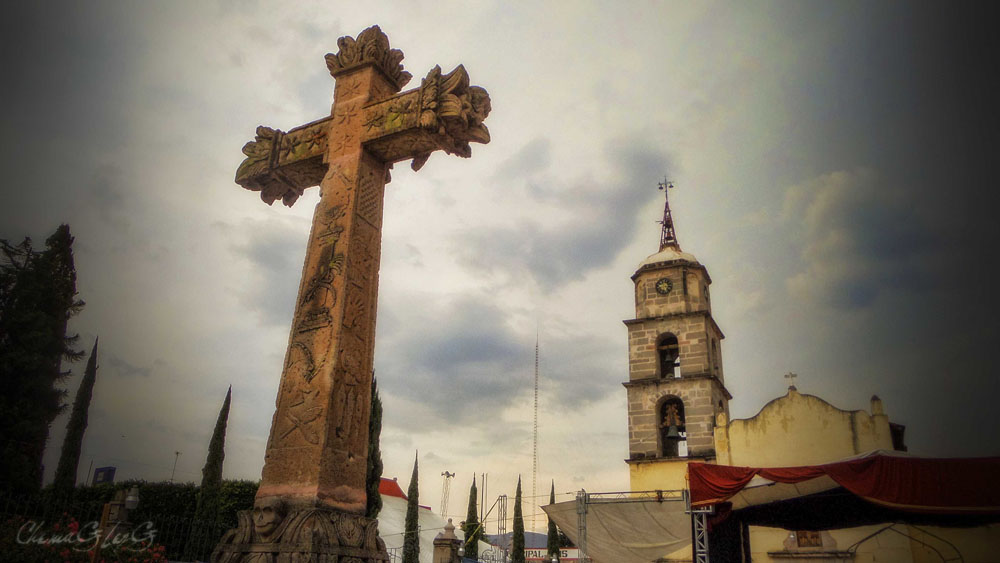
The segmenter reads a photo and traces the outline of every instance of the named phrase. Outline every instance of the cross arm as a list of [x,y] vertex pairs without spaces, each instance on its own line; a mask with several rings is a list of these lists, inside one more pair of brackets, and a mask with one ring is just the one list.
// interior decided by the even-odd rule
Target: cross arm
[[[489,143],[489,131],[483,123],[491,110],[490,96],[485,89],[471,85],[467,71],[460,65],[445,75],[436,65],[422,81],[418,88],[370,103],[363,108],[362,134],[361,141],[366,151],[384,162],[391,163],[413,158],[412,169],[418,170],[433,151],[440,150],[467,158],[471,156],[470,142]],[[326,117],[284,132],[264,126],[258,126],[254,140],[245,144],[242,150],[246,158],[237,169],[235,182],[247,189],[260,192],[261,199],[269,205],[279,199],[290,207],[307,188],[319,184],[327,171],[326,158],[333,117]]]
[[256,131],[255,140],[246,143],[242,150],[247,157],[237,169],[235,182],[247,189],[260,192],[262,200],[270,205],[279,198],[290,207],[306,188],[319,184],[328,169],[324,161],[327,150],[327,138],[331,120],[329,116],[284,132],[260,125]]
[[439,65],[435,66],[422,81],[420,87],[364,106],[362,141],[366,150],[385,162],[396,162],[413,158],[412,168],[417,171],[436,149],[467,158],[471,156],[470,142],[489,143],[489,131],[483,123],[491,109],[490,96],[484,88],[470,85],[469,75],[463,66],[459,65],[451,73],[443,74]]

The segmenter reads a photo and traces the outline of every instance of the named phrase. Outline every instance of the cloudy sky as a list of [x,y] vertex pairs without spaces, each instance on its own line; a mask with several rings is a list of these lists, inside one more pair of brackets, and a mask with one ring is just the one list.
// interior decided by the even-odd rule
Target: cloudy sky
[[[461,63],[492,96],[491,144],[474,146],[471,160],[436,153],[418,174],[397,165],[386,193],[375,365],[385,407],[382,447],[387,474],[407,481],[415,449],[420,451],[421,502],[439,508],[443,471],[455,472],[449,513],[463,514],[472,474],[489,472],[489,497],[512,492],[519,472],[531,491],[533,349],[537,332],[541,344],[538,491],[610,491],[627,489],[625,390],[627,352],[624,319],[634,316],[631,273],[657,247],[662,198],[655,184],[669,176],[678,238],[712,272],[715,316],[727,336],[722,346],[733,417],[747,417],[785,390],[784,372],[799,373],[798,387],[845,409],[868,409],[870,395],[880,395],[892,420],[906,425],[910,451],[925,455],[998,455],[995,282],[998,232],[990,204],[997,158],[996,41],[986,39],[992,16],[912,3],[466,2],[209,2],[12,4],[3,20],[3,133],[0,238],[42,240],[63,221],[72,227],[83,312],[70,324],[87,350],[100,334],[100,366],[80,468],[115,464],[120,478],[168,479],[178,450],[177,480],[199,481],[210,433],[228,385],[234,386],[224,475],[259,479],[316,190],[292,207],[269,207],[231,180],[257,124],[287,129],[327,114],[334,86],[322,60],[340,38],[379,23],[418,79],[437,63],[447,71]],[[65,427],[66,416],[53,424],[46,464],[51,479]],[[72,398],[84,367],[82,361],[66,384]]]

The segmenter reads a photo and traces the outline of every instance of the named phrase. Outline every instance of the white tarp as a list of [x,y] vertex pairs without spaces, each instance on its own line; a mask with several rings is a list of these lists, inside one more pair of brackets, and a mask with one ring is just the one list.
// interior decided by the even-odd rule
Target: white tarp
[[[390,555],[390,560],[396,562],[401,561],[402,548],[404,541],[405,519],[407,504],[405,499],[382,494],[383,507],[378,517],[379,525],[379,535],[383,540]],[[443,532],[447,519],[424,508],[418,508],[420,563],[432,563],[433,555],[433,540],[438,534]],[[464,538],[464,534],[459,527],[459,522],[452,522],[456,528],[455,535],[460,538]],[[490,549],[490,545],[484,542],[479,542],[480,553]]]
[[[596,563],[647,563],[684,549],[691,544],[691,516],[685,513],[685,502],[681,499],[659,500],[654,499],[633,499],[603,500],[586,504],[586,555]],[[562,531],[579,547],[581,539],[577,501],[568,501],[541,507]]]

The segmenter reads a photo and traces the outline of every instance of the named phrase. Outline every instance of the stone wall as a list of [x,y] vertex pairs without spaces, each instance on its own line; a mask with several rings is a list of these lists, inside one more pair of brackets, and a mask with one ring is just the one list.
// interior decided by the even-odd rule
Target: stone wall
[[[625,321],[628,328],[630,366],[629,381],[660,377],[656,347],[661,336],[670,333],[677,337],[679,346],[680,372],[681,376],[714,375],[721,379],[722,371],[721,350],[720,343],[722,335],[708,312],[678,313],[664,317],[640,319]],[[712,357],[712,340],[716,343],[716,356]]]
[[[636,318],[645,318],[700,311],[706,312],[710,309],[708,286],[711,283],[703,266],[699,264],[692,264],[659,269],[647,269],[640,272],[633,278],[636,290]],[[656,291],[655,283],[662,278],[668,278],[672,284],[672,290],[664,296]]]
[[720,393],[717,382],[708,376],[695,378],[657,379],[627,383],[628,398],[629,450],[631,459],[641,458],[647,459],[660,457],[658,410],[662,401],[671,396],[680,398],[684,406],[688,456],[714,457],[713,427],[715,414],[719,408],[715,399]]

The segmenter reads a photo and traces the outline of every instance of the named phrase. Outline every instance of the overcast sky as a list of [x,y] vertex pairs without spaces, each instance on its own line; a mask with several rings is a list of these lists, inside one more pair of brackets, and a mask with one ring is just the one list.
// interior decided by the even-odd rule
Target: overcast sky
[[[783,373],[798,372],[798,388],[844,409],[868,409],[870,395],[879,394],[892,421],[906,425],[909,451],[922,455],[998,455],[997,302],[992,274],[998,255],[993,193],[997,163],[996,41],[985,39],[998,23],[989,13],[959,13],[918,3],[458,2],[384,3],[207,2],[10,4],[2,23],[3,58],[0,238],[32,237],[38,245],[62,222],[71,224],[83,312],[70,323],[86,351],[100,334],[100,365],[80,467],[81,481],[90,464],[118,466],[118,478],[168,479],[178,450],[177,480],[198,481],[219,407],[231,383],[233,400],[226,445],[225,477],[259,479],[316,192],[312,189],[291,208],[267,206],[231,180],[257,124],[286,130],[329,113],[333,83],[322,60],[340,38],[377,23],[406,57],[402,64],[418,79],[437,63],[447,71],[460,63],[492,97],[491,144],[474,146],[471,160],[436,153],[418,174],[397,165],[386,193],[375,366],[385,408],[382,444],[386,476],[408,480],[415,449],[420,451],[421,502],[439,509],[443,471],[455,472],[449,512],[463,518],[472,473],[489,472],[489,496],[512,494],[519,472],[531,492],[533,346],[541,342],[538,492],[603,491],[627,490],[626,331],[621,321],[634,316],[631,273],[657,247],[662,198],[655,184],[669,176],[678,241],[712,273],[715,316],[726,335],[722,348],[733,417],[749,417],[787,388]],[[67,416],[54,422],[45,464],[52,478]],[[85,364],[80,362],[67,382],[71,401]]]

